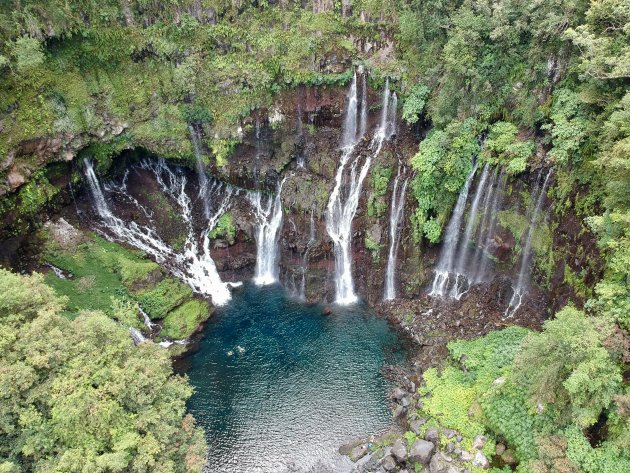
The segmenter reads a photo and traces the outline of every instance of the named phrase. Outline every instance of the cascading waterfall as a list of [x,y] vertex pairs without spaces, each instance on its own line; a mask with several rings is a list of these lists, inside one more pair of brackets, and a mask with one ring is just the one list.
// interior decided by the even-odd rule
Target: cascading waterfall
[[466,180],[457,200],[456,205],[448,225],[440,255],[436,268],[431,290],[429,294],[431,296],[442,297],[446,295],[449,283],[450,275],[453,271],[453,266],[459,239],[459,231],[463,218],[465,207],[471,184],[477,169],[476,161],[471,171]]
[[484,251],[493,237],[496,227],[498,210],[502,207],[506,177],[505,170],[501,167],[496,185],[489,194],[489,201],[491,204],[489,211],[486,211],[479,230],[479,234],[477,239],[478,243],[474,258],[474,266],[476,269],[473,279],[473,283],[479,283],[485,280],[490,258],[484,255]]
[[[209,252],[209,233],[222,213],[228,208],[233,190],[229,185],[216,213],[209,218],[208,225],[204,230],[202,239],[203,243],[202,251],[199,250],[192,222],[192,204],[185,191],[186,179],[183,173],[176,173],[170,170],[163,159],[155,161],[143,161],[139,166],[153,172],[160,187],[177,202],[188,231],[183,253],[178,253],[164,242],[153,228],[137,224],[135,221],[125,222],[113,214],[106,199],[91,162],[86,159],[84,161],[88,185],[97,211],[110,237],[131,245],[149,254],[159,263],[164,265],[172,274],[185,282],[196,292],[210,296],[214,304],[218,306],[226,303],[231,297],[228,285],[222,282]],[[135,201],[136,205],[141,208],[140,204]]]
[[384,296],[384,300],[392,300],[396,298],[396,283],[395,276],[396,262],[400,240],[400,235],[399,228],[404,214],[405,200],[408,181],[406,174],[406,168],[399,162],[398,171],[394,183],[390,213],[389,242],[388,262],[386,272]]
[[250,193],[249,197],[254,209],[258,227],[256,233],[257,254],[256,259],[256,267],[254,281],[257,285],[267,285],[275,283],[278,279],[278,244],[279,231],[282,221],[282,211],[281,192],[286,178],[281,181],[275,197],[269,196],[263,204],[263,197],[260,190]]
[[351,244],[352,222],[357,210],[362,185],[368,172],[373,157],[377,156],[381,149],[384,140],[390,137],[389,131],[392,127],[388,120],[392,113],[389,108],[392,95],[389,91],[389,81],[383,94],[383,104],[380,124],[370,144],[371,153],[365,159],[361,167],[360,163],[361,155],[353,156],[356,145],[364,135],[367,125],[367,89],[365,76],[362,77],[361,103],[359,105],[357,86],[357,75],[356,71],[347,96],[348,104],[343,126],[342,155],[335,179],[335,184],[326,209],[326,229],[334,244],[335,256],[335,269],[336,303],[343,305],[355,303],[357,299],[354,289],[352,274]]
[[529,283],[529,278],[531,270],[530,266],[532,249],[532,239],[535,227],[539,221],[542,205],[545,198],[550,177],[552,173],[551,170],[547,173],[542,185],[537,184],[536,189],[532,196],[533,209],[530,205],[528,232],[527,230],[525,243],[522,254],[518,278],[515,286],[513,286],[513,294],[504,315],[508,318],[513,316],[517,312],[521,305]]
[[478,209],[481,199],[484,194],[488,195],[490,193],[486,187],[486,183],[490,174],[489,165],[487,162],[483,169],[480,180],[475,191],[469,213],[468,219],[463,237],[459,242],[455,264],[453,269],[455,274],[455,281],[449,293],[450,297],[454,298],[458,300],[467,292],[470,286],[470,278],[468,274],[468,264],[469,246],[475,226]]

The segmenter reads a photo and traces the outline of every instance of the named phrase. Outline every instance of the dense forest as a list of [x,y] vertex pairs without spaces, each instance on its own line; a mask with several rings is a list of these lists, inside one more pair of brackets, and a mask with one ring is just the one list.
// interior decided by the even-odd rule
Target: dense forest
[[[463,0],[315,0],[311,1],[187,0],[11,0],[0,3],[0,238],[4,241],[42,230],[44,221],[58,210],[64,190],[55,178],[55,164],[93,159],[96,172],[106,173],[124,151],[139,150],[194,168],[195,144],[190,138],[191,127],[200,132],[206,166],[220,176],[253,126],[248,117],[262,109],[274,110],[276,98],[306,87],[326,89],[348,85],[359,66],[369,72],[368,86],[377,90],[387,84],[399,96],[399,113],[416,142],[405,163],[414,173],[408,189],[413,205],[407,217],[412,244],[419,251],[440,246],[455,205],[476,161],[504,169],[508,179],[551,168],[554,182],[548,193],[554,214],[576,216],[575,233],[592,236],[598,247],[586,257],[552,244],[535,266],[541,275],[561,262],[580,258],[585,271],[565,268],[564,281],[575,295],[554,314],[539,314],[546,319],[540,332],[512,325],[472,340],[452,341],[439,367],[426,370],[419,391],[424,402],[415,415],[428,420],[421,429],[404,434],[410,445],[432,427],[455,429],[463,435],[462,445],[471,445],[480,433],[487,438],[482,451],[492,464],[470,466],[474,470],[613,473],[630,469],[630,0]],[[194,299],[186,286],[166,276],[160,290],[137,290],[138,282],[160,271],[156,264],[93,235],[88,248],[46,248],[60,261],[78,252],[123,279],[122,290],[103,291],[97,306],[63,282],[0,268],[0,472],[201,472],[206,454],[205,436],[185,407],[193,391],[186,378],[173,373],[169,352],[154,344],[133,345],[126,327],[138,325],[136,305],[143,300],[157,312],[175,292],[186,307],[168,319],[171,340],[185,337],[206,317],[207,303]],[[232,222],[224,219],[217,231],[234,239]],[[69,182],[80,187],[81,173],[75,168]],[[388,207],[382,201],[369,209],[374,216]],[[370,185],[377,190],[379,176],[373,172]],[[380,249],[365,236],[366,248]],[[392,175],[383,172],[385,190]]]

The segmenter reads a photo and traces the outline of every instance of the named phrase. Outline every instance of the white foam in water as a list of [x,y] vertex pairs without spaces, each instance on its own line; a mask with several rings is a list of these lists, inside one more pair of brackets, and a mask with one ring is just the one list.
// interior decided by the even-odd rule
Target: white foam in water
[[126,222],[115,216],[109,206],[90,161],[85,159],[86,176],[95,206],[109,237],[127,243],[149,254],[159,263],[164,265],[171,273],[185,282],[196,292],[210,296],[214,305],[220,306],[229,301],[231,297],[227,284],[222,282],[210,255],[208,234],[213,228],[221,214],[228,208],[232,194],[232,188],[228,186],[224,192],[224,196],[217,211],[208,219],[208,225],[203,232],[201,250],[198,244],[192,221],[192,203],[185,191],[186,178],[183,173],[171,171],[163,159],[142,162],[140,167],[152,171],[163,191],[176,201],[188,230],[183,252],[177,252],[164,242],[153,228],[137,224],[135,221]]

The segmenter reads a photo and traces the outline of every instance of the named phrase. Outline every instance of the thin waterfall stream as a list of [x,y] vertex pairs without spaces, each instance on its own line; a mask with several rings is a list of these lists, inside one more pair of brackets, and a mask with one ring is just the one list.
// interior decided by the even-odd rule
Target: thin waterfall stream
[[385,279],[384,300],[392,300],[396,298],[396,261],[401,237],[400,232],[400,228],[404,211],[407,187],[409,179],[406,173],[406,167],[401,163],[399,163],[397,175],[394,182],[390,212],[389,231],[389,244],[388,259]]
[[530,208],[528,229],[522,254],[519,273],[517,281],[513,288],[513,293],[505,313],[505,317],[509,318],[515,315],[521,305],[529,284],[529,278],[531,273],[531,269],[530,265],[531,261],[533,236],[535,228],[540,219],[540,215],[552,172],[552,170],[548,171],[541,187],[538,183],[532,196],[532,200],[533,208]]

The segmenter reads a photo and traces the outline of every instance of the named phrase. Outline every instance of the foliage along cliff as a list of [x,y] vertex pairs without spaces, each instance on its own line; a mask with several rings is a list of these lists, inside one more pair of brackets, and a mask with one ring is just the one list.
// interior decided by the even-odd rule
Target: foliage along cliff
[[[252,112],[261,108],[273,113],[279,93],[302,86],[325,87],[344,84],[352,77],[352,64],[364,63],[377,87],[389,76],[402,98],[402,116],[420,142],[417,153],[406,158],[416,175],[410,187],[415,203],[410,227],[415,246],[438,243],[475,156],[503,167],[515,179],[542,167],[554,167],[555,177],[550,193],[556,215],[568,214],[575,222],[574,233],[596,233],[605,267],[603,277],[595,284],[579,263],[564,270],[564,277],[586,301],[586,317],[567,309],[558,320],[566,321],[566,334],[550,321],[542,335],[529,341],[514,367],[521,372],[511,382],[533,385],[528,397],[555,407],[549,422],[569,446],[552,455],[566,456],[583,471],[612,471],[619,452],[628,451],[627,407],[628,333],[630,326],[630,152],[629,147],[630,95],[628,91],[630,73],[629,6],[625,0],[560,0],[548,2],[418,1],[381,2],[365,1],[262,2],[192,1],[154,2],[139,0],[65,2],[52,0],[4,2],[0,8],[0,210],[7,235],[17,235],[39,221],[41,212],[53,205],[61,187],[55,162],[71,161],[82,155],[96,158],[104,171],[122,150],[140,147],[173,160],[190,161],[193,156],[189,125],[194,124],[202,133],[217,173],[228,173],[236,149],[253,127]],[[556,366],[576,333],[599,333],[598,338],[560,369]],[[610,427],[604,448],[591,453],[584,434],[600,420]],[[490,418],[488,428],[516,444],[512,434]],[[541,443],[535,457],[548,469],[554,467]],[[564,380],[562,387],[542,383],[549,372]],[[600,383],[592,394],[582,388],[585,376]],[[534,362],[549,368],[533,374],[522,366]],[[487,136],[483,150],[479,147],[478,135]],[[566,248],[555,261],[567,261]],[[365,240],[371,252],[378,253],[371,241]],[[542,384],[552,393],[541,397]],[[380,188],[375,175],[373,190]],[[456,345],[453,356],[462,354]]]

